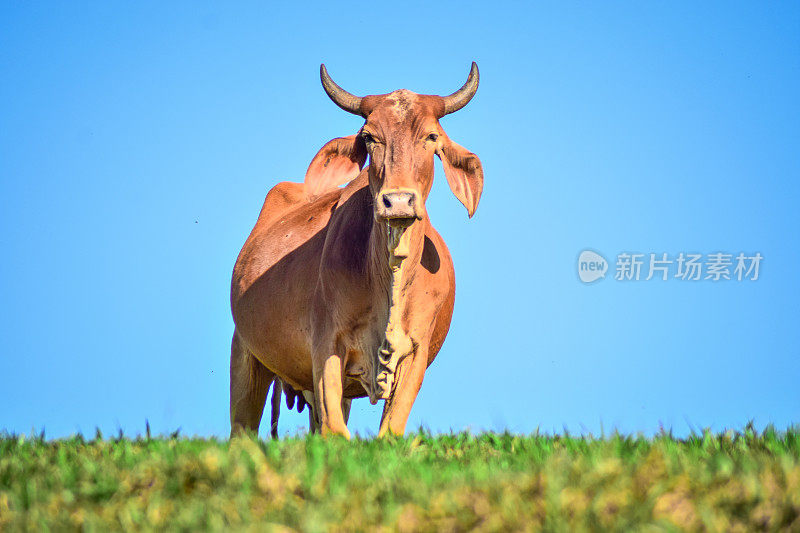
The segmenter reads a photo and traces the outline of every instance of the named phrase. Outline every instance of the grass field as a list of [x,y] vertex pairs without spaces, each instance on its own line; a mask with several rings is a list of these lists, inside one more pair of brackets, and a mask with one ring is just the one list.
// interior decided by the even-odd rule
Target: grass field
[[396,440],[324,440],[314,435],[268,442],[245,438],[229,441],[185,438],[95,439],[74,438],[50,441],[11,436],[0,437],[0,530],[43,529],[159,529],[348,530],[455,531],[548,530],[552,531],[619,530],[800,531],[800,429],[779,432],[769,429],[759,435],[750,428],[738,433],[696,435],[680,440],[665,434],[651,439],[618,435],[602,438],[499,434],[414,435]]

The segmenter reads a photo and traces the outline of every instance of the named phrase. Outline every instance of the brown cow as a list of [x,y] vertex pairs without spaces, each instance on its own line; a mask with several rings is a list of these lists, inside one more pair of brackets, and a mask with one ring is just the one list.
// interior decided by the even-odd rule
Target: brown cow
[[[382,398],[385,402],[378,435],[402,434],[426,369],[435,358],[448,332],[454,304],[455,280],[452,259],[442,239],[431,224],[424,205],[434,178],[434,154],[440,157],[450,189],[473,216],[484,184],[480,159],[448,138],[437,119],[463,108],[477,92],[479,74],[475,62],[463,87],[449,96],[421,95],[402,89],[387,94],[356,97],[337,86],[321,64],[321,80],[326,93],[341,109],[366,118],[358,134],[331,140],[313,158],[303,184],[281,182],[268,193],[258,219],[237,260],[233,273],[231,302],[235,325],[231,361],[231,433],[258,429],[270,383],[277,377],[313,401],[312,413],[323,434],[349,435],[342,406],[348,399],[368,396],[373,404]],[[371,164],[361,170],[368,156]]]

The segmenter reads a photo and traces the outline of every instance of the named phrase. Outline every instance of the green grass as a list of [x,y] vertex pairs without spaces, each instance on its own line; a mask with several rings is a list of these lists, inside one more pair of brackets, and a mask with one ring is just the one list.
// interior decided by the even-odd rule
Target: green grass
[[777,530],[800,531],[800,428],[778,433],[770,428],[758,435],[750,426],[741,433],[702,434],[679,440],[666,434],[650,439],[618,435],[602,438],[499,434],[418,435],[393,440],[325,440],[316,436],[270,441],[243,439],[228,441],[182,438],[85,440],[81,437],[50,441],[11,436],[0,437],[0,530],[43,529],[242,530],[298,529],[307,531],[384,529],[405,531],[522,530],[576,531],[587,530],[651,531],[694,530],[726,531]]

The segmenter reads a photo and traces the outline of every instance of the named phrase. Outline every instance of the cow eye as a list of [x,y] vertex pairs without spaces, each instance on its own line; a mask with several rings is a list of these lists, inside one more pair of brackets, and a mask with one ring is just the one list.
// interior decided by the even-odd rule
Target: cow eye
[[374,138],[371,134],[367,132],[362,132],[362,137],[365,143],[370,144],[375,143],[375,139]]
[[430,133],[427,138],[427,140],[434,142],[436,142],[438,139],[438,134],[434,133]]

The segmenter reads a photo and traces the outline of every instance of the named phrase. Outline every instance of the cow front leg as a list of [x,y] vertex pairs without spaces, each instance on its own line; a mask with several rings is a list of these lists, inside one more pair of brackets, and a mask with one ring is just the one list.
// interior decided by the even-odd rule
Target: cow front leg
[[396,384],[389,398],[385,402],[378,436],[382,437],[388,434],[403,436],[411,409],[421,387],[427,365],[427,350],[418,349],[416,353],[404,358],[398,365],[395,377]]
[[[309,426],[309,433],[319,433],[321,428],[318,418],[315,412],[317,410],[315,396],[313,392],[309,391],[302,391],[302,394],[308,406]],[[344,424],[346,425],[348,422],[351,404],[351,399],[343,398],[342,401],[342,409]]]
[[314,364],[314,377],[316,412],[319,418],[321,432],[323,436],[332,435],[341,435],[350,440],[350,434],[345,424],[342,406],[343,379],[341,358],[337,355],[330,355],[318,364]]

